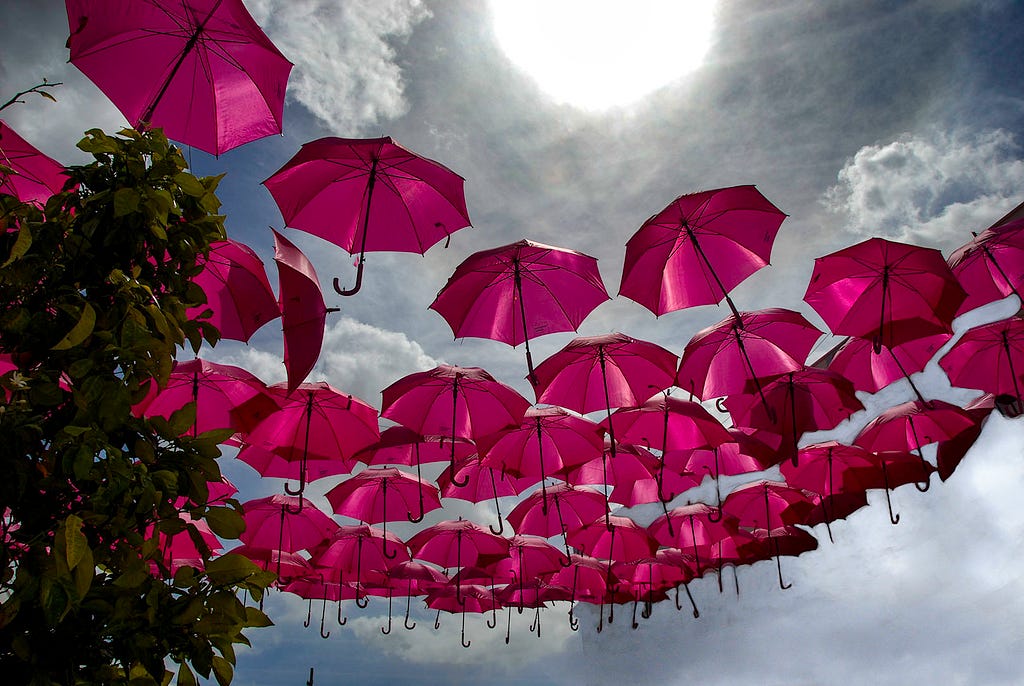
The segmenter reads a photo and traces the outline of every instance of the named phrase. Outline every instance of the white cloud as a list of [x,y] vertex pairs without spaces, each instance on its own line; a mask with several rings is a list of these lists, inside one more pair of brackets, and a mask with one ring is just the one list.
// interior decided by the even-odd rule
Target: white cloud
[[335,0],[260,0],[248,4],[251,13],[276,45],[295,65],[289,81],[288,94],[342,136],[385,120],[400,117],[408,108],[404,95],[405,86],[391,41],[407,39],[416,25],[432,15],[421,0],[381,0],[373,2],[339,2]]
[[838,183],[828,190],[825,201],[829,208],[847,219],[847,228],[865,237],[877,236],[944,247],[959,245],[969,239],[969,232],[983,230],[1019,202],[1024,184],[1024,160],[1020,159],[1021,148],[1011,133],[998,129],[980,133],[936,131],[920,135],[906,135],[889,143],[865,146],[850,159],[838,174]]

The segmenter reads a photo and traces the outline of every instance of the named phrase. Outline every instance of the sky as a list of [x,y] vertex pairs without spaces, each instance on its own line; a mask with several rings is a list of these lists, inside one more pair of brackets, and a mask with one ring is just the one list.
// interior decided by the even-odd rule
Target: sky
[[[595,310],[579,329],[584,336],[619,331],[680,352],[693,334],[727,316],[725,306],[705,306],[657,317],[616,293],[627,239],[644,221],[682,193],[752,183],[786,214],[768,266],[732,291],[740,310],[787,306],[826,327],[802,299],[815,258],[875,235],[951,251],[1024,200],[1021,5],[1009,0],[841,1],[825,3],[741,0],[662,4],[593,2],[570,13],[550,10],[551,3],[519,3],[536,13],[521,24],[544,59],[538,67],[522,57],[516,22],[484,0],[248,0],[247,8],[294,66],[288,86],[283,133],[215,157],[186,149],[196,174],[227,174],[219,189],[229,235],[256,248],[276,285],[271,232],[283,219],[261,183],[307,142],[326,135],[353,138],[386,135],[463,175],[472,225],[421,255],[369,254],[361,293],[341,301],[329,287],[333,276],[353,282],[352,257],[331,244],[291,229],[285,232],[313,261],[332,307],[321,358],[311,375],[379,406],[380,390],[403,375],[445,363],[481,367],[529,397],[523,349],[477,338],[454,341],[447,323],[427,307],[457,265],[473,252],[526,238],[595,255],[612,299]],[[834,528],[835,544],[818,529],[819,550],[782,561],[790,590],[779,589],[774,565],[765,562],[739,570],[740,595],[709,577],[690,584],[701,618],[663,603],[633,632],[625,609],[599,635],[596,611],[580,607],[581,631],[569,631],[563,606],[545,611],[541,640],[529,633],[530,614],[514,615],[510,645],[475,615],[466,622],[471,649],[460,647],[458,617],[442,616],[440,631],[429,631],[434,615],[415,609],[416,630],[381,635],[387,604],[376,600],[365,610],[348,607],[349,623],[321,639],[302,602],[274,593],[265,604],[277,627],[249,632],[254,647],[240,652],[235,683],[244,686],[304,683],[312,666],[318,683],[669,684],[795,684],[1020,684],[1024,594],[1024,510],[1024,422],[993,415],[957,473],[922,494],[907,486],[892,493],[901,524],[890,526],[882,497]],[[116,131],[126,122],[98,89],[68,62],[66,13],[56,0],[5,0],[0,6],[0,101],[44,79],[60,82],[54,104],[35,97],[1,115],[31,143],[66,164],[86,161],[74,145],[87,128]],[[245,345],[225,342],[203,356],[247,367],[269,383],[285,379],[279,323],[273,321]],[[868,408],[826,436],[848,441],[877,412],[913,397],[902,381],[863,402]],[[246,499],[276,492],[280,485],[227,458],[224,468]],[[966,403],[978,392],[951,388],[934,361],[915,381],[926,395]],[[1013,297],[960,318],[956,330],[1010,316],[1020,304]],[[534,359],[543,360],[576,335],[564,332],[532,341]],[[708,20],[669,17],[670,5],[709,5]],[[444,512],[492,522],[493,510],[456,503]],[[646,93],[627,95],[648,74],[679,64]],[[550,84],[564,59],[574,88]],[[637,507],[631,514],[645,524],[658,512]],[[314,500],[335,483],[311,485]],[[592,43],[574,43],[574,30]]]

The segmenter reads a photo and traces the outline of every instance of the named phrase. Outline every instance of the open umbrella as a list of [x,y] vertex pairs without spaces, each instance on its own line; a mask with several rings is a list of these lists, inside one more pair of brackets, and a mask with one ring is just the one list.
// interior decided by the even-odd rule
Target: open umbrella
[[0,166],[8,168],[0,170],[0,193],[12,195],[22,202],[35,204],[42,207],[51,196],[61,191],[67,179],[62,165],[38,150],[22,138],[4,122],[0,119]]
[[288,388],[292,390],[302,383],[312,369],[320,355],[327,313],[338,309],[326,307],[314,267],[305,255],[293,244],[277,232],[272,230],[275,241],[275,259],[279,273],[279,299],[284,339],[284,362],[287,370]]
[[676,385],[701,399],[708,399],[746,391],[752,382],[761,395],[761,379],[802,369],[809,352],[823,334],[797,312],[779,308],[773,308],[733,315],[693,336],[684,349],[676,378]]
[[479,439],[476,443],[484,455],[482,463],[493,468],[499,468],[520,477],[531,477],[539,480],[542,488],[542,497],[546,497],[546,478],[557,475],[564,479],[565,473],[602,454],[604,440],[599,426],[587,419],[570,413],[560,407],[528,408],[519,427],[503,430]]
[[281,316],[281,310],[272,290],[262,262],[253,250],[243,243],[230,239],[211,244],[208,257],[201,259],[204,270],[192,280],[203,289],[207,300],[206,304],[189,309],[187,315],[193,319],[207,309],[211,312],[208,321],[217,328],[222,338],[247,342],[254,332],[266,323]]
[[[463,647],[469,648],[472,642],[465,639],[465,612],[483,613],[500,608],[501,604],[496,600],[494,592],[480,585],[472,584],[450,584],[431,590],[427,596],[427,605],[432,609],[443,610],[454,613],[459,612],[462,618],[461,643]],[[435,621],[436,626],[440,625]]]
[[294,552],[313,549],[328,539],[340,526],[327,515],[310,503],[300,508],[298,498],[293,496],[274,495],[247,501],[241,505],[247,528],[238,536],[242,542],[250,546],[274,549],[285,552]]
[[546,499],[538,490],[525,497],[508,515],[507,520],[518,534],[533,534],[547,538],[560,535],[564,537],[568,532],[607,514],[608,510],[606,499],[602,493],[584,486],[576,487],[566,484],[556,484],[547,490]]
[[875,393],[892,383],[922,370],[938,351],[952,336],[948,333],[940,333],[910,341],[891,348],[883,346],[877,353],[870,340],[851,337],[826,356],[825,362],[829,370],[840,374],[848,379],[856,390]]
[[627,242],[625,261],[619,293],[646,307],[656,315],[694,306],[721,302],[728,292],[754,272],[768,264],[775,236],[786,215],[773,205],[752,184],[706,191],[680,196],[659,213],[649,218]]
[[967,293],[967,297],[959,308],[957,315],[1013,294],[1020,296],[1024,283],[1024,216],[1006,221],[1001,221],[980,234],[976,234],[972,240],[952,253],[947,261],[951,270]]
[[621,504],[627,507],[659,502],[659,493],[680,494],[699,484],[699,478],[691,473],[662,468],[663,462],[643,446],[624,443],[619,444],[615,459],[609,459],[610,440],[601,459],[594,459],[569,472],[566,476],[566,481],[574,485],[605,485],[613,487],[608,497],[609,502]]
[[875,237],[817,259],[804,300],[816,310],[834,334],[855,336],[871,340],[877,353],[883,346],[891,348],[918,338],[952,331],[951,323],[966,295],[938,250],[890,241]]
[[[301,497],[307,481],[311,480],[308,466],[311,461],[335,461],[345,465],[340,473],[348,473],[354,464],[354,456],[362,449],[379,439],[377,411],[361,399],[343,393],[324,382],[300,385],[291,391],[279,384],[272,386],[281,399],[281,408],[266,418],[250,432],[246,439],[247,443],[260,450],[251,454],[247,448],[238,456],[262,473],[299,479],[298,489],[285,488],[289,494]],[[276,456],[292,466],[287,473],[271,472],[268,468]],[[321,471],[317,477],[339,472],[333,470]]]
[[338,278],[334,280],[335,291],[344,296],[353,295],[360,290],[366,251],[390,251],[423,253],[435,243],[470,224],[463,191],[464,179],[439,163],[416,154],[387,137],[368,139],[348,139],[329,137],[305,143],[296,155],[264,182],[281,210],[286,225],[318,236],[339,246],[351,254],[359,253],[356,282],[352,289],[341,290]]
[[91,79],[110,99],[135,129],[146,124],[163,128],[168,137],[216,155],[250,141],[281,132],[285,87],[292,64],[279,52],[248,13],[242,0],[65,0],[71,34],[68,42],[70,61]]
[[503,471],[484,465],[480,456],[474,453],[456,461],[452,475],[448,470],[442,471],[437,480],[441,496],[445,498],[453,498],[475,503],[493,499],[498,518],[498,530],[490,525],[491,532],[500,535],[504,532],[504,528],[499,501],[499,497],[518,495],[524,486],[524,482],[534,480],[530,479],[518,479]]
[[[393,468],[369,468],[345,480],[327,492],[326,496],[335,513],[349,516],[371,524],[383,522],[386,533],[386,522],[407,519],[412,522],[422,521],[424,513],[441,507],[436,487],[427,482]],[[393,560],[394,555],[385,550],[385,555]]]
[[609,297],[599,274],[596,259],[572,250],[521,240],[515,243],[475,253],[460,264],[430,306],[450,324],[456,338],[473,337],[495,340],[514,346],[525,342],[529,379],[534,380],[534,368],[529,346],[530,339],[546,334],[576,330],[590,312]]
[[670,548],[677,548],[693,555],[694,565],[694,574],[697,578],[702,575],[701,558],[707,560],[710,555],[712,546],[724,538],[731,536],[738,528],[738,523],[734,518],[718,516],[718,510],[703,503],[695,503],[675,508],[657,518],[648,527],[649,533],[661,544]]
[[444,435],[452,438],[449,466],[449,476],[455,484],[454,469],[456,455],[455,438],[476,439],[503,429],[519,426],[530,404],[512,388],[496,380],[482,368],[441,365],[431,370],[409,374],[383,389],[381,417],[392,420],[424,435]]
[[965,332],[943,357],[939,360],[939,364],[947,374],[952,384],[957,387],[978,389],[990,393],[1012,397],[1017,403],[1021,402],[1024,382],[1024,319],[1020,315],[972,328]]

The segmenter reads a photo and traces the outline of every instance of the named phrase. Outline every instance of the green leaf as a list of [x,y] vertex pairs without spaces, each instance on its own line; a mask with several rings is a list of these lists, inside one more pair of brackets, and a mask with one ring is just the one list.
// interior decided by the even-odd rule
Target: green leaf
[[93,331],[96,321],[96,315],[94,310],[88,302],[84,302],[79,320],[63,339],[51,348],[53,350],[65,350],[76,346],[83,342]]
[[80,599],[84,598],[88,592],[92,584],[95,574],[95,565],[93,555],[91,549],[87,547],[84,552],[80,561],[74,569],[74,578],[77,595]]
[[18,235],[12,248],[9,257],[0,267],[6,267],[26,254],[32,244],[33,239],[31,231],[26,223],[21,223],[18,230]]
[[194,176],[186,172],[180,172],[173,177],[174,182],[179,186],[186,195],[196,198],[201,198],[206,194],[206,189],[200,181]]
[[238,583],[262,571],[260,567],[244,556],[232,553],[228,553],[209,562],[206,567],[206,575],[215,586],[225,586]]
[[224,658],[219,656],[212,657],[212,665],[215,678],[220,686],[228,686],[233,678],[233,668],[230,662]]
[[71,514],[65,518],[63,529],[64,541],[66,549],[66,556],[67,564],[69,569],[74,569],[83,558],[87,550],[89,549],[88,542],[82,531],[83,522],[77,515]]
[[137,211],[141,199],[137,191],[131,188],[120,188],[114,194],[113,208],[114,210],[114,217],[117,218]]
[[237,539],[246,528],[245,521],[241,515],[233,509],[226,507],[211,507],[205,515],[205,519],[214,533],[222,538],[231,539]]
[[197,680],[188,665],[182,663],[179,667],[177,678],[177,686],[198,686]]
[[255,607],[247,606],[245,609],[245,624],[249,627],[262,627],[273,626],[274,624],[266,614]]

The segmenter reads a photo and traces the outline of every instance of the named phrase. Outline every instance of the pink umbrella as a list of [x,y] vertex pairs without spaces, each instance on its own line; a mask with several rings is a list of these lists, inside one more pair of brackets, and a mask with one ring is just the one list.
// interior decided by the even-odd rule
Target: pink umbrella
[[[416,625],[415,621],[410,624],[409,617],[411,606],[411,599],[413,595],[421,595],[443,586],[449,582],[442,572],[424,563],[410,561],[398,563],[389,570],[388,577],[391,584],[398,588],[405,582],[405,594],[407,601],[404,626],[408,630],[413,630]],[[382,633],[391,633],[382,629]]]
[[282,397],[282,408],[265,419],[249,433],[246,442],[261,450],[251,456],[260,460],[247,459],[248,450],[243,450],[239,457],[258,469],[269,466],[270,462],[259,458],[278,457],[292,465],[290,473],[268,473],[299,479],[299,487],[293,490],[286,486],[287,493],[301,497],[311,472],[319,471],[318,477],[328,475],[332,470],[308,470],[309,461],[335,461],[344,464],[343,473],[349,473],[354,463],[354,456],[361,450],[379,439],[377,411],[361,399],[343,393],[323,381],[315,384],[303,384],[290,391],[280,384],[270,387]]
[[194,435],[215,429],[231,429],[242,432],[249,432],[260,422],[279,409],[279,403],[261,380],[242,368],[197,358],[186,362],[176,362],[164,387],[157,390],[141,409],[145,417],[161,416],[167,419],[190,402],[195,404],[195,420],[192,424]]
[[[585,413],[604,410],[609,417],[613,408],[636,406],[673,384],[678,358],[671,352],[655,344],[635,339],[623,334],[610,334],[601,336],[579,337],[540,364],[535,371],[535,391],[538,403],[550,403]],[[614,433],[610,433],[611,458],[615,458],[617,444]]]
[[569,624],[574,631],[578,630],[578,622],[573,615],[575,600],[602,605],[599,614],[601,623],[597,629],[600,633],[603,623],[603,606],[611,587],[619,583],[618,578],[614,575],[611,562],[585,555],[571,554],[569,560],[569,565],[553,574],[548,582],[570,588],[570,597]]
[[[661,460],[643,447],[630,444],[619,444],[615,459],[594,459],[567,474],[566,481],[574,485],[607,485],[613,487],[608,500],[628,507],[659,502],[659,491],[680,494],[700,483],[694,474],[662,468]],[[606,455],[610,450],[610,444],[605,450]]]
[[510,387],[497,381],[481,368],[442,365],[429,371],[410,374],[395,382],[382,391],[382,406],[381,417],[392,420],[424,435],[448,435],[452,438],[449,468],[449,476],[454,483],[455,439],[460,438],[474,439],[503,429],[519,426],[530,403]]
[[701,399],[705,399],[745,392],[751,382],[760,390],[760,379],[802,369],[809,352],[823,334],[796,311],[774,308],[733,315],[718,323],[697,333],[686,346],[682,356],[675,384]]
[[35,204],[42,207],[51,196],[61,191],[68,178],[64,173],[64,167],[59,163],[38,150],[22,138],[4,122],[0,119],[0,164],[9,170],[0,170],[0,193],[12,195],[22,202]]
[[840,494],[862,492],[872,487],[868,474],[878,471],[880,464],[874,455],[860,447],[843,445],[835,441],[807,445],[799,451],[800,460],[798,465],[786,462],[780,466],[780,471],[787,484],[819,495],[818,503],[831,541],[833,540],[830,525],[833,518],[827,510],[828,499]]
[[1021,276],[1024,272],[1024,217],[1000,222],[980,234],[975,234],[973,239],[950,255],[948,264],[961,285],[968,294],[957,313],[962,313],[1013,294],[1019,296],[1024,283]]
[[[326,496],[335,513],[349,516],[370,524],[384,522],[386,531],[386,522],[407,519],[411,522],[421,522],[425,513],[441,507],[436,486],[393,468],[369,468],[347,479],[327,492]],[[418,515],[412,515],[415,502]],[[390,559],[395,558],[385,550],[385,555]],[[388,496],[390,489],[391,494],[390,503]]]
[[[674,398],[666,394],[653,398],[637,408],[623,408],[611,415],[609,424],[615,427],[615,431],[622,441],[664,451],[658,479],[662,482],[664,471],[664,453],[695,448],[711,448],[733,440],[727,430],[698,403]],[[659,490],[659,498],[663,504],[672,500],[677,494],[665,494],[663,488]]]
[[[156,531],[161,553],[161,561],[173,575],[182,566],[191,566],[200,569],[204,568],[205,560],[221,550],[222,545],[205,520],[195,520],[187,513],[183,512],[178,516],[184,524],[184,530],[169,534],[160,531]],[[146,533],[147,538],[153,537],[155,527],[151,526]]]
[[286,82],[292,65],[267,38],[239,0],[158,0],[112,3],[101,0],[66,0],[70,37],[70,60],[110,98],[134,128],[150,125],[163,128],[168,137],[216,155],[251,141],[280,132]]
[[262,325],[281,316],[281,310],[272,290],[262,262],[251,248],[240,242],[229,239],[211,244],[209,256],[202,260],[205,269],[192,280],[203,289],[207,299],[207,304],[187,310],[188,318],[196,318],[206,309],[212,313],[207,321],[217,328],[222,338],[246,342]]
[[871,340],[877,353],[884,346],[890,348],[921,337],[952,331],[951,322],[966,296],[938,250],[890,241],[876,237],[815,260],[815,266],[804,300],[816,310],[834,334],[855,336]]
[[422,530],[409,539],[408,543],[415,558],[435,563],[446,568],[459,568],[476,565],[491,559],[499,559],[508,555],[509,541],[490,532],[473,522],[460,519],[458,520],[446,520]]
[[648,527],[648,532],[663,546],[693,552],[694,568],[694,575],[698,577],[703,574],[700,561],[702,555],[707,559],[710,555],[710,548],[719,541],[732,535],[738,528],[738,523],[734,518],[720,516],[719,510],[703,503],[695,503],[674,508],[656,519]]
[[[794,526],[782,526],[770,530],[762,528],[753,529],[751,532],[754,537],[763,546],[765,558],[775,557],[779,571],[781,585],[781,556],[798,556],[802,553],[817,550],[818,542],[811,533]],[[788,588],[791,584],[783,587]]]
[[356,282],[352,289],[342,290],[338,279],[334,278],[334,288],[343,297],[360,291],[366,252],[377,251],[413,252],[421,254],[443,238],[449,239],[452,233],[470,224],[463,191],[464,178],[439,163],[416,154],[387,137],[368,139],[348,139],[327,137],[305,143],[297,154],[263,183],[273,196],[288,226],[316,235],[339,246],[351,254],[359,253]]
[[[523,499],[508,515],[508,520],[518,534],[533,534],[548,538],[557,535],[565,536],[568,532],[605,515],[608,511],[605,497],[598,491],[585,487],[576,487],[565,484],[557,484],[547,490],[547,499],[543,498],[540,491],[536,491]],[[553,507],[546,506],[549,499]]]
[[832,429],[865,407],[857,399],[852,383],[837,373],[811,367],[806,367],[800,370],[786,373],[764,385],[760,399],[756,396],[733,395],[726,399],[725,405],[737,425],[772,429],[784,427],[791,439],[794,465],[797,460],[797,447],[800,436],[805,432]]
[[[479,585],[469,585],[457,584],[436,588],[427,595],[427,604],[429,608],[453,612],[460,612],[462,619],[461,645],[466,648],[470,647],[471,641],[465,640],[465,612],[483,613],[497,609],[502,606],[495,598],[494,592]],[[435,620],[435,628],[439,628],[439,622]]]
[[[382,581],[393,565],[411,560],[404,541],[392,533],[366,525],[340,526],[332,536],[314,551],[312,560],[327,581],[335,581],[355,586],[357,591],[355,599],[359,607],[367,606],[362,597],[362,589],[364,585]],[[389,543],[392,553],[388,553]]]
[[600,427],[591,421],[558,407],[528,408],[520,427],[507,429],[479,438],[477,444],[484,456],[481,464],[509,472],[517,476],[539,478],[542,488],[542,497],[546,497],[546,481],[548,477],[557,474],[562,475],[589,460],[602,454],[604,441]]
[[474,453],[456,461],[453,476],[449,475],[448,469],[444,471],[436,478],[442,498],[453,498],[475,503],[493,499],[497,513],[499,526],[497,530],[492,526],[489,527],[492,533],[499,535],[503,534],[504,528],[499,501],[499,497],[519,495],[524,486],[533,485],[534,479],[518,479],[500,469],[494,469],[483,464],[480,456]]
[[1019,316],[968,329],[938,362],[954,386],[977,389],[999,395],[1009,396],[1019,403],[1022,398],[1021,388],[1024,384],[1022,377],[1024,370],[1024,319]]
[[275,241],[275,259],[279,273],[279,301],[284,337],[284,359],[288,377],[288,388],[293,391],[306,377],[312,369],[320,355],[327,313],[338,309],[326,307],[315,270],[306,256],[295,246],[277,232],[272,230]]
[[[813,502],[806,492],[781,482],[761,480],[737,487],[728,495],[722,505],[722,512],[735,518],[741,526],[770,529],[767,536],[770,544],[772,534],[771,529],[802,523],[814,508]],[[784,590],[792,585],[784,583],[781,572],[781,564],[776,553],[780,588]]]
[[546,334],[576,330],[591,311],[609,298],[598,271],[596,258],[571,250],[522,240],[511,244],[473,254],[460,264],[430,306],[450,324],[456,338],[475,337],[499,341],[514,346],[525,342],[530,382],[536,377],[528,340]]
[[942,481],[949,479],[966,454],[973,445],[980,434],[985,421],[995,407],[995,397],[991,394],[985,394],[963,407],[975,421],[975,425],[971,428],[963,431],[953,438],[939,443],[936,452],[936,465],[939,476]]
[[290,552],[313,549],[328,539],[340,526],[329,517],[309,502],[300,508],[299,498],[292,496],[274,495],[242,503],[246,528],[239,537],[242,542],[250,546],[267,548],[272,547],[279,551]]
[[633,596],[633,614],[631,628],[635,630],[640,626],[636,620],[636,609],[640,598],[645,600],[644,618],[650,618],[653,603],[663,598],[667,591],[673,588],[677,590],[677,609],[681,609],[678,603],[678,588],[681,584],[685,588],[693,606],[693,616],[698,619],[700,614],[686,585],[694,576],[688,564],[688,557],[677,550],[660,549],[655,556],[615,564],[614,568],[620,580],[619,588]]
[[315,575],[314,568],[306,558],[298,554],[265,547],[256,547],[243,544],[227,552],[244,556],[252,561],[266,571],[273,571],[278,575],[277,585],[285,585],[292,580],[304,578]]
[[922,370],[938,351],[952,336],[948,333],[941,333],[910,341],[892,348],[883,347],[879,352],[875,352],[871,340],[850,337],[833,351],[827,364],[828,370],[841,374],[852,382],[856,390],[875,393],[892,383]]
[[[900,404],[884,412],[869,423],[855,438],[854,443],[872,452],[891,451],[916,451],[923,466],[927,464],[921,452],[922,447],[929,444],[950,439],[975,425],[974,419],[962,408],[940,400],[918,400]],[[928,490],[929,482],[925,473],[925,479],[914,485],[922,492]]]
[[646,529],[627,517],[612,515],[610,519],[610,526],[606,526],[604,519],[600,517],[569,532],[567,541],[588,555],[617,562],[630,561],[652,556],[658,547],[658,542],[648,533]]
[[658,316],[668,312],[698,305],[720,303],[729,291],[753,273],[769,263],[771,248],[778,230],[786,215],[773,205],[752,185],[706,191],[680,196],[661,212],[647,220],[627,242],[625,262],[619,293],[641,304]]
[[673,385],[678,357],[663,347],[619,333],[575,338],[570,343],[536,367],[535,374],[538,382],[535,390],[538,403],[557,405],[584,413],[613,408],[637,406],[655,394]]
[[[355,455],[355,459],[370,465],[397,465],[416,466],[416,478],[422,478],[421,464],[441,462],[449,460],[453,447],[457,460],[476,453],[476,447],[471,440],[460,438],[452,439],[446,436],[424,436],[404,426],[394,426],[382,431],[378,442],[365,448]],[[447,445],[450,440],[454,445]]]

